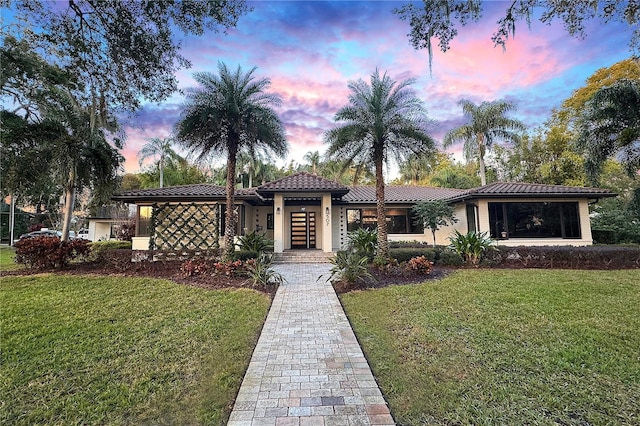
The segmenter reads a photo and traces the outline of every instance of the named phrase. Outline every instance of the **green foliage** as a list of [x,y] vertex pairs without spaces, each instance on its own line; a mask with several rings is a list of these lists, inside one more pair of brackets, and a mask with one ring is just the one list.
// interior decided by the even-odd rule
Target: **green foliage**
[[245,273],[249,278],[254,288],[259,286],[266,287],[270,285],[280,285],[287,281],[281,274],[272,269],[274,254],[262,253],[257,258],[249,260],[245,263]]
[[459,102],[467,119],[468,123],[447,133],[442,141],[445,148],[459,142],[463,142],[464,155],[467,160],[478,160],[480,171],[481,186],[487,184],[485,161],[485,156],[494,143],[501,141],[514,142],[520,139],[518,132],[524,130],[524,124],[516,119],[508,118],[506,114],[515,110],[515,105],[511,102],[499,100],[488,102],[483,102],[477,105],[467,99]]
[[[197,164],[192,164],[181,156],[165,159],[165,165],[163,169],[163,181],[165,186],[187,185],[207,182],[208,178],[204,171]],[[160,178],[159,167],[155,165],[145,168],[145,171],[137,175],[139,183],[139,187],[144,189],[149,188],[157,188]]]
[[375,169],[376,183],[376,192],[380,201],[378,219],[378,233],[377,256],[387,259],[389,247],[384,212],[384,191],[383,164],[389,159],[394,159],[399,163],[412,154],[420,154],[433,151],[435,142],[426,132],[428,120],[423,103],[409,86],[415,82],[411,79],[397,83],[385,73],[381,76],[377,69],[371,76],[370,84],[361,79],[349,82],[348,87],[350,91],[349,104],[343,107],[336,113],[334,120],[342,123],[325,133],[325,141],[329,144],[327,155],[331,158],[337,158],[351,164]]
[[609,210],[598,213],[591,220],[591,226],[594,239],[596,243],[616,244],[625,243],[633,243],[640,244],[640,214],[636,211],[635,215],[631,210]]
[[451,243],[450,247],[464,259],[467,264],[476,267],[478,267],[484,253],[489,250],[495,249],[494,240],[488,237],[486,232],[480,233],[472,231],[465,234],[460,233],[458,230],[454,230],[454,236],[450,237],[449,239]]
[[84,100],[92,98],[110,109],[132,111],[137,110],[143,100],[158,102],[166,98],[177,90],[176,71],[190,64],[186,57],[180,54],[181,36],[189,34],[202,35],[206,29],[230,28],[235,26],[239,17],[250,10],[244,0],[234,0],[222,2],[93,2],[81,0],[70,3],[69,7],[58,7],[56,2],[30,1],[9,2],[14,24],[2,26],[3,36],[14,36],[20,41],[47,54],[47,60],[61,65],[67,70],[72,70],[80,81]]
[[233,256],[233,260],[238,260],[245,261],[258,258],[260,256],[261,252],[257,251],[247,250],[239,250],[234,252]]
[[175,151],[172,146],[174,142],[173,138],[159,138],[155,137],[148,140],[148,141],[138,153],[140,167],[145,160],[150,158],[153,159],[158,158],[159,184],[160,189],[164,187],[164,170],[167,162],[173,159],[178,159],[179,155]]
[[329,259],[332,266],[330,270],[330,274],[326,281],[343,281],[350,284],[360,282],[373,281],[374,279],[368,269],[368,259],[366,256],[362,256],[354,252],[344,251],[338,251],[333,258]]
[[392,248],[390,251],[391,256],[399,262],[401,263],[406,262],[415,257],[423,256],[428,260],[439,266],[459,266],[463,264],[463,260],[461,256],[450,248],[438,246],[436,247],[412,248]]
[[421,220],[424,226],[432,231],[433,239],[433,246],[436,247],[436,239],[435,235],[437,230],[442,226],[453,225],[458,221],[454,213],[454,207],[445,203],[445,202],[437,200],[438,201],[423,201],[416,204],[413,209],[419,220]]
[[243,236],[239,236],[237,245],[240,250],[247,251],[262,253],[267,251],[273,247],[274,242],[265,236],[266,235],[257,231],[250,231]]
[[90,246],[88,241],[80,239],[66,241],[62,241],[58,238],[54,237],[36,237],[21,240],[15,243],[16,253],[16,262],[24,265],[29,268],[47,270],[60,269],[66,267],[72,261],[78,259],[84,259],[90,252]]
[[281,103],[279,95],[266,93],[266,89],[270,86],[270,80],[265,78],[256,80],[254,76],[255,67],[244,73],[239,65],[234,72],[223,63],[218,62],[218,75],[206,72],[195,73],[193,77],[202,87],[188,91],[181,120],[178,122],[176,138],[184,147],[196,155],[202,160],[225,153],[227,161],[226,192],[227,193],[224,241],[225,252],[224,256],[229,259],[233,257],[235,231],[237,220],[234,207],[235,203],[234,193],[236,174],[236,165],[238,154],[242,152],[270,152],[281,158],[289,151],[282,122],[273,108]]
[[640,113],[640,80],[623,79],[610,86],[598,90],[588,102],[580,120],[580,133],[579,146],[585,149],[587,159],[586,166],[587,173],[592,183],[596,184],[601,173],[603,165],[608,158],[614,156],[620,160],[629,176],[636,177],[640,166]]
[[373,259],[377,246],[377,230],[370,230],[362,228],[359,228],[347,234],[348,245],[348,249],[356,253],[361,256],[365,256],[369,259]]

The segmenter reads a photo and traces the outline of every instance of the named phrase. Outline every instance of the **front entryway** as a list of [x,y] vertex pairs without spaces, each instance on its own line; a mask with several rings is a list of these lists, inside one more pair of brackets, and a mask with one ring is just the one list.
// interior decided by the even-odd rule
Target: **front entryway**
[[315,212],[291,212],[291,249],[316,249],[316,217]]

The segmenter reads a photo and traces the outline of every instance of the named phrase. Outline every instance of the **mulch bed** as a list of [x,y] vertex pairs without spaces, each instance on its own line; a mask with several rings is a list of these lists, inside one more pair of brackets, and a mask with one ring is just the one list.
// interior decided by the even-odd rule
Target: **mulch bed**
[[408,285],[421,283],[426,281],[442,279],[455,270],[451,268],[434,267],[430,274],[426,275],[408,271],[403,268],[398,268],[389,272],[381,271],[372,267],[369,272],[374,276],[375,281],[359,281],[355,283],[348,283],[341,281],[334,282],[333,286],[337,293],[341,294],[351,291],[386,287],[392,285]]
[[[140,261],[142,262],[132,262],[126,270],[119,270],[110,265],[106,265],[98,263],[83,263],[73,264],[63,269],[54,271],[58,274],[100,276],[145,277],[171,280],[177,283],[205,289],[240,288],[251,288],[269,294],[274,294],[278,287],[273,285],[266,288],[253,288],[246,277],[220,274],[199,274],[187,276],[180,270],[180,262],[176,261],[156,262]],[[10,271],[3,271],[1,276],[9,276],[30,275],[51,272],[34,269],[19,269]]]

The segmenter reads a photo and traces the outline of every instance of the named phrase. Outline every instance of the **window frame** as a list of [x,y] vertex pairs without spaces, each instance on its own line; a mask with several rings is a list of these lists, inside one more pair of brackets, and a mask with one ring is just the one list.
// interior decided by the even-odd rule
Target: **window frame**
[[[489,234],[492,238],[500,240],[515,239],[582,239],[582,234],[580,212],[580,203],[576,201],[497,201],[487,203],[489,224]],[[536,231],[543,235],[535,235]]]

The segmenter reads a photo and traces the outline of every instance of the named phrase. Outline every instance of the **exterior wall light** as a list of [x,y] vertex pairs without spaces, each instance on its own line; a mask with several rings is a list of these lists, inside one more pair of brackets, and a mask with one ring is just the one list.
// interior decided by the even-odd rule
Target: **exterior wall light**
[[278,207],[276,209],[276,214],[279,215],[281,214],[281,209],[282,208]]

